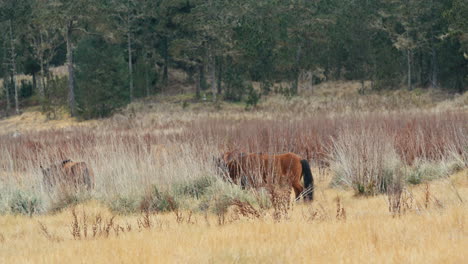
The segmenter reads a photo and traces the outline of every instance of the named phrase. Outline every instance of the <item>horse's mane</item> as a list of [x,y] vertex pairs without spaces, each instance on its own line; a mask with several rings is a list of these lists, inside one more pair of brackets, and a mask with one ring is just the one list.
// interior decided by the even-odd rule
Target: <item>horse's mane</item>
[[72,160],[70,159],[66,159],[68,160],[63,160],[61,164],[64,165],[70,162],[72,162]]

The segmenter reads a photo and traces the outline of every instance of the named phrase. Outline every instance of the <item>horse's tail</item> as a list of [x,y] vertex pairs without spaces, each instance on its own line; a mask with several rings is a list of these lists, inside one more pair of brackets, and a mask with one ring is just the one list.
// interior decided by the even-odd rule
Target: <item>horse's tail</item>
[[313,177],[309,164],[307,160],[301,160],[302,170],[303,177],[304,183],[304,187],[307,193],[304,198],[311,201],[313,200],[314,192],[314,181]]

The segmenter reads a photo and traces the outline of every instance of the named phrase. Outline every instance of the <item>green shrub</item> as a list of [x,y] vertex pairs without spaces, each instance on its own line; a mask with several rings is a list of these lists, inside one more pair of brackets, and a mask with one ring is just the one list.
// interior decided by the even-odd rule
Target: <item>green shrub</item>
[[151,190],[145,195],[140,203],[140,210],[144,211],[148,211],[165,212],[174,210],[179,208],[179,204],[174,198],[174,197],[167,192],[160,192],[156,186],[153,186]]
[[415,185],[420,184],[422,181],[422,176],[419,170],[413,170],[409,172],[406,181],[409,183]]
[[174,190],[177,195],[188,196],[198,199],[203,195],[204,195],[209,187],[213,185],[213,184],[216,180],[214,177],[210,176],[203,176],[205,177],[201,177],[188,180],[175,186]]
[[134,196],[118,196],[113,199],[108,203],[111,210],[114,212],[121,214],[130,214],[138,212],[139,207],[141,200]]
[[217,215],[224,215],[228,210],[229,206],[231,206],[234,199],[230,196],[225,194],[221,194],[221,195],[213,197],[212,198],[213,202],[211,207],[211,211]]
[[438,179],[455,173],[463,168],[463,164],[458,161],[454,160],[448,161],[438,161],[438,162],[422,160],[417,160],[413,166],[409,170],[406,177],[406,181],[411,184],[418,184],[422,182],[427,181]]
[[32,216],[33,214],[40,213],[42,209],[42,200],[38,197],[33,194],[27,194],[23,192],[19,191],[17,191],[12,197],[9,201],[9,208],[11,213],[16,214],[20,214]]
[[52,212],[57,212],[61,211],[66,208],[82,203],[90,199],[91,198],[89,194],[88,193],[74,192],[64,192],[59,194],[57,198],[51,202],[51,205],[49,210]]
[[212,212],[216,214],[221,213],[225,210],[231,205],[233,200],[238,200],[242,202],[246,202],[254,206],[258,207],[259,203],[257,198],[252,191],[248,190],[242,190],[240,186],[221,181],[218,181],[206,189],[205,195],[201,199],[198,207],[202,211],[210,210]]

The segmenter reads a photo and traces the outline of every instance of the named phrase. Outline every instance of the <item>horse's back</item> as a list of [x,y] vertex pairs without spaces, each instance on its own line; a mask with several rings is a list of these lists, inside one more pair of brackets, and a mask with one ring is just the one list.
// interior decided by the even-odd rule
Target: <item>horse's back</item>
[[302,167],[301,162],[301,157],[296,154],[289,152],[287,153],[286,153],[275,155],[275,159],[277,163],[279,163],[283,172],[284,173],[288,173],[286,172],[301,170]]
[[85,185],[90,189],[94,187],[94,173],[92,169],[87,166],[86,162],[73,162],[71,161],[64,164],[63,167],[64,170],[67,178],[70,183],[74,183],[80,185]]

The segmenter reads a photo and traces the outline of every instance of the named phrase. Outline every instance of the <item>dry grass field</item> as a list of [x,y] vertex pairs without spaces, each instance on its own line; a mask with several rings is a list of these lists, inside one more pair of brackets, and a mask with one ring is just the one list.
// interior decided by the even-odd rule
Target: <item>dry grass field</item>
[[[468,211],[465,203],[468,196],[468,173],[466,170],[450,178],[432,182],[427,193],[425,186],[407,189],[411,198],[404,213],[393,215],[388,212],[387,196],[381,195],[369,198],[357,198],[350,191],[334,190],[327,187],[326,180],[319,181],[319,191],[313,204],[295,204],[288,214],[288,218],[278,221],[273,220],[269,211],[259,218],[245,217],[236,217],[234,212],[228,212],[228,223],[218,225],[216,216],[197,213],[188,218],[188,212],[182,212],[182,221],[178,221],[174,213],[150,214],[150,227],[138,227],[138,222],[143,220],[145,215],[116,216],[110,232],[93,236],[96,215],[101,215],[106,226],[113,213],[96,202],[88,202],[75,208],[82,237],[73,239],[73,217],[70,209],[51,215],[30,217],[9,215],[0,217],[1,233],[0,262],[5,263],[62,263],[65,259],[70,263],[284,263],[328,263],[333,262],[354,263],[464,263],[468,256],[466,249],[468,242],[467,223]],[[83,229],[83,213],[85,211],[88,225],[87,238]],[[465,199],[463,203],[459,201],[453,188]],[[345,217],[337,213],[337,207],[343,208]],[[116,231],[115,226],[122,226],[125,231]]]
[[[415,99],[414,103],[370,95],[345,103],[348,94],[337,95],[337,102],[325,101],[320,89],[313,100],[268,98],[254,111],[245,111],[242,106],[232,105],[213,106],[209,103],[182,105],[183,98],[170,103],[151,102],[137,103],[108,119],[89,122],[78,122],[69,118],[49,122],[41,115],[32,112],[0,121],[0,263],[171,263],[464,263],[468,257],[468,207],[468,115],[465,103],[466,95],[435,102],[431,99],[422,103]],[[250,152],[295,152],[310,161],[315,180],[315,198],[312,203],[292,201],[288,190],[274,186],[245,190],[225,180],[215,161],[222,152],[234,149]],[[56,188],[50,190],[44,185],[40,165],[47,167],[66,159],[86,162],[96,175],[96,187],[91,191],[74,191]],[[388,104],[377,106],[375,100]]]

